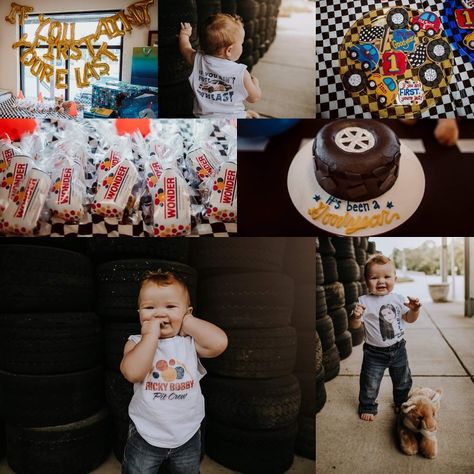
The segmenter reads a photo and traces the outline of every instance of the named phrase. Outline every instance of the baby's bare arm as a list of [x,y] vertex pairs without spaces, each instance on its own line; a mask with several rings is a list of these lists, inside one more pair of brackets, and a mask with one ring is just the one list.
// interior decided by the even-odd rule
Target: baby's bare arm
[[244,86],[248,94],[246,100],[251,103],[254,103],[261,99],[262,93],[259,83],[258,79],[256,77],[252,77],[248,71],[246,70],[244,74]]
[[182,55],[187,62],[192,65],[194,62],[194,56],[196,52],[192,47],[190,41],[190,37],[192,34],[192,26],[188,23],[181,23],[181,28],[179,36],[179,48]]
[[356,303],[352,312],[349,319],[349,324],[350,328],[354,329],[358,329],[362,324],[361,320],[363,313],[365,310],[365,306],[359,303]]
[[213,324],[193,316],[192,314],[188,313],[183,320],[181,331],[180,335],[187,335],[193,337],[196,347],[197,352],[199,357],[208,358],[216,357],[222,353],[226,349],[228,341],[225,332],[221,329]]
[[124,355],[120,367],[121,372],[128,381],[132,383],[139,383],[143,381],[152,366],[154,357],[158,344],[160,333],[160,320],[157,318],[150,321],[145,321],[142,326],[142,338],[137,344],[132,341],[127,341],[124,350]]

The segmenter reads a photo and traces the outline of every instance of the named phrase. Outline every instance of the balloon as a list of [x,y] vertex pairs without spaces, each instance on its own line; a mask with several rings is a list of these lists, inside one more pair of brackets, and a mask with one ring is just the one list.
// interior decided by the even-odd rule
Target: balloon
[[43,62],[40,58],[36,57],[35,56],[35,60],[33,63],[30,67],[30,72],[33,76],[38,77],[42,74],[43,66],[44,63]]
[[15,49],[21,46],[24,46],[29,48],[32,47],[32,43],[27,41],[27,35],[26,33],[21,36],[20,40],[14,43],[13,42],[12,49]]
[[125,32],[129,33],[132,31],[132,27],[124,11],[121,11],[117,13],[117,15],[120,19],[122,22]]
[[[36,51],[32,48],[29,48],[24,51],[20,57],[20,62],[26,66],[30,66],[34,62],[37,57]],[[31,53],[31,59],[27,60],[27,56]]]
[[61,23],[57,21],[53,21],[50,25],[49,27],[48,34],[48,43],[51,44],[56,44],[59,39],[60,39],[62,31],[62,27]]
[[60,89],[65,89],[68,87],[66,83],[66,77],[68,74],[68,70],[59,68],[55,70],[55,88]]
[[149,6],[154,3],[154,0],[140,0],[127,7],[127,16],[130,22],[136,26],[140,26],[144,24],[150,24],[150,18],[148,10]]
[[111,59],[111,60],[116,61],[118,60],[117,56],[115,56],[112,52],[107,49],[107,43],[103,42],[102,44],[95,54],[94,59],[94,61],[102,59],[102,55],[104,55]]
[[56,45],[56,57],[59,61],[61,58],[62,55],[65,61],[68,59],[68,54],[70,47],[70,41],[68,40],[59,40],[57,44]]
[[37,121],[34,119],[29,119],[22,118],[18,119],[0,119],[0,138],[6,138],[7,135],[12,141],[19,141],[24,133],[33,133],[36,129],[37,125]]
[[11,3],[11,9],[9,14],[5,18],[6,21],[15,25],[16,15],[18,13],[20,18],[19,23],[20,25],[24,25],[24,20],[28,18],[30,12],[32,12],[35,8],[28,6],[23,6],[15,3]]
[[81,38],[76,41],[76,44],[81,45],[79,44],[85,43],[89,52],[90,55],[93,56],[95,55],[95,51],[93,47],[93,43],[95,40],[95,34],[90,34],[92,35],[85,36]]
[[117,119],[115,122],[116,129],[118,134],[121,135],[128,134],[126,133],[133,134],[137,130],[139,130],[143,136],[147,136],[150,131],[150,119]]
[[69,115],[73,117],[77,117],[78,112],[77,111],[77,106],[76,102],[72,102],[72,103],[69,109]]
[[75,60],[80,60],[82,56],[82,52],[80,48],[79,47],[77,42],[73,43],[75,44],[71,44],[70,51],[70,59]]
[[39,77],[40,81],[44,81],[50,84],[50,80],[54,72],[54,68],[50,65],[42,61],[43,66]]
[[89,87],[90,86],[90,82],[87,80],[83,80],[81,76],[81,73],[80,68],[75,68],[76,82],[76,86],[79,88]]
[[43,58],[53,61],[54,59],[53,48],[54,50],[54,44],[49,44],[47,52],[43,55]]
[[95,36],[95,40],[98,40],[100,36],[105,35],[106,35],[111,39],[113,39],[109,36],[109,32],[107,28],[107,24],[104,18],[100,18],[98,23],[97,26]]
[[110,68],[109,64],[105,63],[96,63],[94,58],[94,60],[92,63],[92,64],[94,67],[99,69],[99,74],[102,75],[109,75],[110,69]]
[[84,78],[87,80],[93,77],[98,80],[100,79],[100,78],[99,74],[95,71],[95,69],[91,63],[87,62],[86,62],[84,66]]

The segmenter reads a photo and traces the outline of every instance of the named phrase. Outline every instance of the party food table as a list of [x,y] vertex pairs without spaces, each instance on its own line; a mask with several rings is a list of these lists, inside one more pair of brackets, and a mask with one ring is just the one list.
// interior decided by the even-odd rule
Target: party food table
[[[464,38],[468,32],[461,33],[454,20],[454,10],[466,8],[460,0],[452,0],[445,3],[441,0],[414,1],[402,0],[383,2],[376,0],[355,0],[349,3],[343,0],[320,0],[318,4],[316,28],[317,90],[317,118],[342,117],[361,118],[432,117],[474,117],[474,68],[471,54],[466,54],[467,48],[464,44]],[[405,98],[416,95],[420,98],[417,102],[404,102],[392,92],[398,87],[406,93]],[[399,9],[395,20],[405,17],[400,24],[392,21],[394,14],[388,15],[391,9]],[[362,60],[363,56],[371,58],[365,65]],[[369,45],[376,45],[376,52]],[[356,74],[350,74],[350,70],[355,70]]]
[[[425,189],[420,205],[411,216],[394,230],[389,231],[383,235],[409,236],[418,235],[423,236],[438,235],[440,227],[451,235],[470,235],[472,231],[472,217],[474,210],[474,201],[467,196],[466,191],[472,188],[471,182],[474,171],[474,131],[468,120],[460,121],[461,137],[458,147],[442,147],[434,140],[433,131],[437,121],[419,121],[416,128],[394,120],[383,120],[399,137],[403,145],[410,149],[415,154],[422,166],[425,179]],[[296,127],[281,135],[272,138],[264,152],[239,152],[239,172],[240,182],[244,184],[244,189],[241,193],[239,204],[241,211],[239,222],[239,235],[248,236],[305,236],[330,235],[302,216],[291,200],[288,188],[288,172],[296,154],[313,139],[317,133],[329,121],[321,120],[302,120]],[[318,206],[316,188],[314,194],[313,207]],[[307,177],[301,175],[300,180],[302,187]]]

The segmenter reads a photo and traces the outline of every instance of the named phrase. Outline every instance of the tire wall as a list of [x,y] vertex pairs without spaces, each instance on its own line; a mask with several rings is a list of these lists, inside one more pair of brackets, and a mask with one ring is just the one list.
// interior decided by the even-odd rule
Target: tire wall
[[[316,396],[317,404],[316,413],[322,409],[326,400],[326,393],[323,389],[325,383],[339,375],[340,361],[350,356],[353,347],[362,343],[364,338],[363,326],[356,330],[349,328],[349,316],[358,297],[367,293],[367,288],[364,278],[364,265],[368,258],[376,252],[375,243],[370,241],[365,237],[319,237],[319,249],[316,262],[316,329],[321,342],[322,369],[318,377],[318,366],[317,371]],[[315,356],[318,363],[318,349]]]
[[246,34],[242,55],[239,62],[247,65],[249,71],[265,54],[276,37],[277,20],[280,2],[263,0],[170,0],[160,2],[159,15],[159,41],[160,51],[159,80],[160,92],[159,113],[161,118],[181,118],[192,117],[193,96],[188,79],[192,71],[192,66],[186,63],[179,52],[178,43],[178,36],[181,22],[189,22],[194,30],[190,40],[194,50],[199,48],[198,32],[201,26],[210,15],[217,13],[237,14],[242,18]]
[[[228,349],[219,358],[203,360],[208,372],[201,382],[206,401],[206,418],[203,428],[206,454],[228,468],[242,472],[284,472],[293,464],[294,452],[314,459],[314,414],[315,410],[314,357],[318,368],[318,338],[314,330],[315,298],[315,239],[251,238],[228,239],[89,239],[69,241],[62,239],[10,239],[0,242],[1,261],[0,284],[7,289],[0,325],[6,344],[0,345],[0,427],[6,435],[6,460],[16,473],[64,473],[87,473],[97,468],[112,449],[118,460],[122,460],[129,422],[128,409],[134,387],[124,379],[119,370],[124,345],[129,335],[141,332],[136,309],[138,286],[146,270],[169,269],[180,275],[188,285],[196,315],[223,327],[229,338]],[[20,295],[31,294],[31,298],[18,305]],[[30,406],[30,393],[35,393],[35,404]],[[5,443],[0,434],[0,454]]]

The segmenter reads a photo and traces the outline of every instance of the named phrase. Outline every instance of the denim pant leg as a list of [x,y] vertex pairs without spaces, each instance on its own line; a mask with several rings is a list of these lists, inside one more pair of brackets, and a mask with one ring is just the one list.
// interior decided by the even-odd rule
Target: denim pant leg
[[199,429],[192,438],[180,447],[169,450],[169,455],[163,467],[166,474],[199,474],[201,449],[201,434]]
[[151,445],[143,439],[137,431],[135,426],[131,421],[129,431],[124,453],[124,457],[122,467],[122,474],[157,474],[161,465],[166,457],[167,449],[155,447]]
[[359,414],[366,413],[377,414],[377,409],[378,405],[376,401],[384,372],[388,365],[389,359],[387,354],[370,349],[364,343],[364,353],[362,367],[360,377],[359,408]]
[[393,388],[393,397],[395,406],[399,406],[407,400],[412,386],[412,381],[410,368],[409,368],[405,343],[403,343],[393,356],[393,360],[390,365],[389,369],[389,373],[392,380]]

